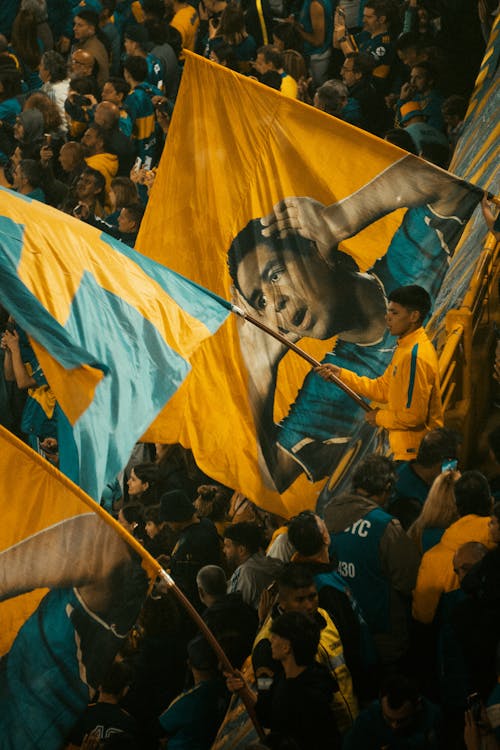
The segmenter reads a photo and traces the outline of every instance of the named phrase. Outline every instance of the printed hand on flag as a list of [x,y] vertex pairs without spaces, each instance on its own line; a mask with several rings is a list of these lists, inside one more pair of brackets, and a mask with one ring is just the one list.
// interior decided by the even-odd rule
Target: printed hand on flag
[[289,233],[297,232],[303,237],[315,242],[319,253],[326,261],[332,245],[332,230],[325,218],[326,207],[321,203],[309,197],[288,197],[273,207],[273,212],[262,218],[261,223],[265,228],[262,233],[265,237],[270,237],[274,234],[279,234],[280,238],[285,238]]

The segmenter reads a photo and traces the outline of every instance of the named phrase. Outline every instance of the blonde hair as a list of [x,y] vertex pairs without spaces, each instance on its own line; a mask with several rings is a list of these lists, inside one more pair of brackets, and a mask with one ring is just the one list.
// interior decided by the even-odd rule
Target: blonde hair
[[419,516],[408,530],[408,534],[422,553],[422,535],[424,530],[428,528],[448,528],[458,517],[454,493],[454,484],[460,476],[460,472],[454,471],[446,471],[438,476],[434,481],[430,489]]

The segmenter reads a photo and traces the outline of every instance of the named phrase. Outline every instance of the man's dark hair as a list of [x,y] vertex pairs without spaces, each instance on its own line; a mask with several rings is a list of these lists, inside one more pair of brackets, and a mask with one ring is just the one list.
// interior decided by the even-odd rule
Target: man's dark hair
[[405,32],[400,35],[395,42],[395,51],[404,51],[413,48],[420,50],[422,46],[421,37],[417,32]]
[[111,84],[117,93],[122,93],[126,97],[130,92],[130,86],[124,78],[118,77],[111,77],[105,82]]
[[134,222],[136,226],[136,231],[139,231],[140,225],[142,221],[145,211],[145,207],[138,203],[133,203],[122,206],[122,211],[124,208],[127,212],[130,220]]
[[198,671],[211,672],[216,672],[218,660],[216,655],[212,648],[208,643],[204,636],[198,635],[190,641],[187,646],[188,658],[190,666]]
[[[233,240],[228,251],[228,268],[235,288],[242,293],[237,279],[239,266],[246,256],[255,250],[257,246],[264,246],[272,251],[284,263],[285,252],[292,252],[306,260],[312,255],[318,254],[314,243],[295,232],[282,239],[278,234],[268,238],[262,234],[263,228],[261,221],[258,217],[249,221]],[[341,251],[334,251],[333,259],[330,263],[332,269],[347,273],[359,271],[359,267],[351,256]],[[253,301],[247,300],[254,307]]]
[[412,68],[418,68],[424,71],[426,75],[427,80],[436,83],[438,76],[438,72],[436,67],[430,62],[426,60],[413,64]]
[[227,593],[227,581],[225,572],[220,566],[214,565],[206,565],[200,569],[196,577],[197,584],[207,595],[221,598]]
[[96,188],[100,189],[99,190],[99,196],[104,192],[106,183],[104,177],[101,172],[95,169],[90,167],[86,167],[86,168],[82,170],[81,174],[87,174],[93,177],[95,182]]
[[264,547],[264,540],[262,530],[256,523],[246,521],[234,524],[228,527],[224,532],[224,538],[230,539],[234,544],[244,546],[250,554],[254,554]]
[[377,18],[385,17],[387,22],[389,23],[393,17],[395,12],[395,8],[393,2],[390,0],[367,0],[367,1],[364,7],[367,8],[371,8],[374,12]]
[[316,515],[310,511],[303,511],[292,519],[288,527],[288,538],[299,554],[308,557],[319,553],[324,548],[324,543],[323,536],[318,526]]
[[128,56],[125,60],[123,67],[129,74],[134,81],[141,83],[147,79],[148,73],[148,67],[146,59],[144,57],[136,56]]
[[99,18],[98,14],[94,11],[88,8],[79,9],[75,16],[80,18],[88,24],[93,26],[96,31],[99,27]]
[[397,288],[388,295],[388,300],[397,303],[406,309],[411,312],[416,311],[420,313],[420,322],[423,322],[429,313],[432,305],[430,296],[424,288],[418,285],[408,285]]
[[488,433],[488,444],[490,449],[494,456],[497,463],[500,463],[500,425],[499,425]]
[[352,478],[352,486],[353,490],[362,490],[366,492],[370,495],[376,496],[391,490],[395,483],[396,479],[394,462],[390,459],[381,455],[374,454],[365,458],[355,469]]
[[271,633],[279,636],[289,641],[296,662],[298,666],[307,666],[314,663],[320,641],[321,629],[319,625],[315,620],[303,613],[299,612],[287,612],[274,619],[271,626]]
[[284,57],[282,52],[272,45],[268,44],[260,47],[257,51],[257,55],[262,54],[266,63],[268,64],[272,64],[275,69],[278,70],[282,69],[284,65]]
[[444,427],[442,428],[436,428],[427,433],[422,440],[419,447],[416,458],[416,462],[420,465],[426,468],[431,468],[439,464],[448,459],[456,459],[458,454],[458,448],[461,441],[460,435],[454,431]]
[[40,163],[33,159],[28,158],[21,160],[18,167],[24,177],[33,188],[38,188],[42,184],[44,173]]
[[130,503],[123,506],[121,510],[122,515],[129,524],[134,523],[138,524],[142,527],[144,523],[144,506],[138,503]]
[[234,49],[231,45],[224,43],[216,46],[213,50],[217,58],[220,63],[225,62],[226,66],[230,69],[237,70],[238,62]]
[[356,73],[361,73],[363,77],[369,79],[376,65],[375,59],[371,54],[364,52],[353,52],[347,54],[345,60],[352,60],[352,70]]
[[403,128],[392,128],[387,130],[384,136],[385,140],[415,155],[418,155],[416,144],[410,134]]
[[97,98],[98,94],[96,81],[93,77],[89,76],[76,76],[71,79],[69,88],[74,92],[83,96],[89,94],[93,95]]
[[98,138],[102,141],[103,147],[107,152],[108,148],[108,141],[107,132],[102,126],[95,122],[92,122],[88,124],[86,129],[89,130],[95,131]]
[[491,515],[492,507],[492,500],[490,488],[486,477],[480,472],[476,470],[473,470],[464,472],[454,485],[454,492],[457,509],[459,516],[461,517],[471,514],[482,516],[487,516]]
[[145,507],[144,512],[144,519],[145,523],[149,521],[153,523],[158,526],[162,523],[160,515],[160,504],[156,505],[153,505]]
[[380,691],[380,698],[385,697],[391,709],[396,710],[400,709],[406,702],[410,702],[412,706],[417,706],[420,698],[420,695],[416,685],[413,681],[402,675],[395,674],[389,677],[383,681]]
[[299,34],[294,23],[286,22],[275,24],[272,35],[282,42],[285,50],[295,50],[302,54],[304,43],[302,38]]
[[306,566],[296,563],[287,563],[280,572],[277,578],[278,587],[280,591],[285,590],[296,590],[304,588],[309,588],[315,585],[315,581],[312,573]]
[[57,52],[53,50],[48,50],[42,54],[41,62],[50,74],[50,79],[51,83],[62,81],[67,77],[67,66],[63,57]]
[[123,661],[115,661],[106,673],[100,684],[101,690],[114,696],[119,696],[122,690],[127,686],[131,684],[132,678],[132,670],[129,664]]

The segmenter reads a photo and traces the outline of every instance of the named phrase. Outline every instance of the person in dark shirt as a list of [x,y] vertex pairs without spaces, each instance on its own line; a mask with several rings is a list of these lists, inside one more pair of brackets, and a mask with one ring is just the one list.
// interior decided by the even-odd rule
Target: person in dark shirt
[[348,107],[353,100],[359,106],[359,126],[365,130],[380,136],[389,125],[387,113],[383,100],[379,94],[373,81],[372,72],[376,64],[372,55],[367,52],[352,52],[347,54],[341,69],[342,80],[348,88]]
[[202,567],[197,575],[197,583],[199,596],[206,608],[202,615],[205,622],[221,644],[233,666],[239,670],[251,652],[258,626],[258,618],[255,609],[246,603],[239,592],[227,593],[227,584],[225,572],[220,566],[210,565]]
[[170,569],[173,577],[194,606],[201,611],[202,605],[199,598],[196,580],[197,573],[203,566],[212,564],[216,565],[221,562],[221,546],[215,525],[207,518],[198,518],[193,505],[185,493],[180,490],[173,490],[161,496],[160,507],[160,520],[166,522],[174,532],[178,533],[178,541],[172,552],[170,560]]
[[[283,670],[275,679],[271,688],[255,696],[257,716],[264,726],[272,729],[268,744],[272,747],[285,742],[301,750],[322,750],[327,747],[331,750],[336,750],[341,747],[340,736],[332,709],[332,698],[336,686],[326,667],[315,661],[320,639],[320,626],[311,618],[302,612],[287,612],[275,619],[271,627],[270,638],[273,658],[281,663]],[[227,675],[227,687],[232,691],[241,689],[245,684],[240,674]]]
[[68,750],[73,750],[80,747],[86,735],[92,735],[100,740],[104,740],[115,734],[126,733],[138,737],[138,727],[134,718],[120,707],[119,703],[128,690],[131,681],[132,673],[130,668],[124,661],[116,661],[112,665],[106,676],[102,681],[99,690],[99,696],[96,702],[90,704],[85,712],[72,731],[67,744]]
[[343,750],[377,750],[382,747],[410,750],[415,747],[421,750],[436,750],[443,747],[442,722],[441,714],[438,708],[426,699],[420,696],[416,687],[411,681],[401,675],[394,675],[387,679],[380,691],[380,699],[376,701],[359,715],[344,741]]
[[205,639],[199,635],[188,643],[188,666],[193,676],[194,686],[180,694],[159,717],[162,732],[168,736],[168,747],[172,750],[209,750],[224,716],[230,698],[217,667],[217,657]]

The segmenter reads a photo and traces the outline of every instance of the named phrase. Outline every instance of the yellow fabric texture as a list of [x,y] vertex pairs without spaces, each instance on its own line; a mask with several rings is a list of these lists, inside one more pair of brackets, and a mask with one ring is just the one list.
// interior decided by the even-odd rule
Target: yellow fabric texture
[[[83,275],[89,272],[103,289],[125,300],[160,331],[167,344],[184,358],[189,359],[201,340],[210,335],[208,328],[194,316],[180,308],[170,295],[132,259],[117,251],[103,239],[100,231],[58,210],[36,201],[28,204],[12,191],[2,191],[2,214],[13,222],[23,226],[23,248],[17,270],[19,277],[30,291],[36,295],[42,305],[61,325],[65,324],[71,312],[72,301],[80,286]],[[35,354],[57,400],[72,425],[93,400],[96,387],[104,376],[102,370],[86,365],[67,370],[32,338],[31,341]]]
[[[0,495],[10,501],[3,504],[3,521],[0,531],[0,569],[2,564],[2,553],[45,530],[77,516],[95,513],[101,517],[103,523],[110,524],[142,557],[144,567],[152,580],[156,576],[160,566],[111,516],[57,469],[0,425]],[[46,589],[39,589],[0,601],[0,617],[2,624],[0,631],[0,656],[7,652],[21,625],[32,613],[45,593]],[[43,559],[27,560],[27,567],[40,568],[43,564]],[[72,564],[70,554],[60,561],[61,569]],[[4,580],[0,574],[0,598]],[[71,550],[71,540],[67,539],[68,550]],[[15,466],[15,483],[12,477]],[[47,548],[43,554],[50,554]]]
[[[288,196],[309,196],[327,206],[350,195],[406,155],[401,150],[311,107],[202,58],[186,53],[185,70],[165,149],[136,246],[138,250],[229,300],[234,296],[226,256],[232,241],[250,220],[268,215],[279,201]],[[314,508],[323,482],[310,483],[303,473],[281,495],[266,479],[259,467],[259,449],[248,389],[248,373],[241,353],[237,316],[232,316],[209,341],[203,343],[192,359],[193,371],[142,439],[153,442],[179,443],[192,449],[197,463],[209,476],[240,492],[265,509],[288,518],[306,508]],[[401,209],[383,217],[340,245],[342,250],[354,257],[362,271],[370,268],[390,242],[405,212]],[[274,423],[278,423],[287,413],[311,365],[290,351],[280,361],[274,407]],[[334,347],[334,340],[301,339],[298,346],[319,360]]]

